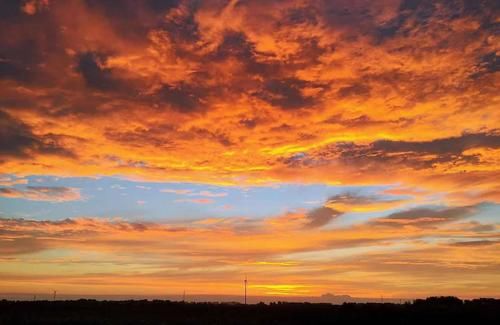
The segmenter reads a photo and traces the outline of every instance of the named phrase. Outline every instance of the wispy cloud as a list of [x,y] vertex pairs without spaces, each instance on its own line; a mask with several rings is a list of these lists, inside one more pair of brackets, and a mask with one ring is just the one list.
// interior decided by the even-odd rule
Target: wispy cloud
[[[247,273],[252,280],[254,293],[266,294],[267,284],[290,285],[290,290],[278,286],[274,291],[298,295],[301,289],[294,290],[293,285],[308,287],[311,294],[318,295],[327,288],[359,295],[372,296],[380,292],[396,296],[404,294],[411,288],[419,293],[439,293],[440,288],[418,287],[415,283],[432,280],[438,287],[445,286],[457,294],[468,294],[468,278],[474,277],[481,286],[474,294],[495,294],[496,286],[491,286],[498,271],[498,227],[490,227],[481,233],[476,231],[478,224],[463,223],[464,211],[469,211],[469,207],[450,207],[433,210],[435,215],[443,215],[446,220],[434,223],[429,227],[397,223],[390,226],[368,222],[341,228],[327,229],[324,225],[331,220],[331,211],[318,217],[307,212],[256,220],[245,218],[214,218],[190,221],[180,220],[170,222],[133,222],[122,219],[82,218],[55,220],[0,219],[0,253],[4,256],[23,256],[23,265],[39,265],[38,277],[27,274],[16,283],[36,283],[41,285],[52,278],[50,265],[63,262],[72,271],[58,277],[62,284],[69,281],[78,286],[86,284],[93,290],[98,290],[99,284],[116,277],[122,280],[116,287],[146,290],[153,279],[164,290],[178,288],[178,282],[195,290],[203,290],[203,285],[210,283],[217,285],[219,293],[233,293],[235,283],[239,283],[242,274]],[[416,209],[389,218],[418,220],[429,217],[429,211]],[[78,254],[78,260],[52,256],[61,248]],[[106,260],[107,273],[89,275],[85,270],[92,265],[93,270],[99,270],[102,260]],[[2,271],[1,285],[13,279],[17,275]],[[135,286],[130,286],[127,279],[135,281]],[[87,283],[92,277],[96,282]],[[144,255],[145,246],[149,255]]]
[[227,196],[227,192],[214,192],[206,190],[199,191],[195,191],[190,189],[161,189],[160,192],[167,193],[169,193],[179,195],[191,196],[208,197],[212,198],[223,197]]
[[10,198],[17,198],[36,201],[65,202],[70,201],[82,200],[82,197],[78,188],[58,187],[30,186],[23,189],[11,188],[0,188],[0,196]]
[[161,189],[160,192],[166,193],[170,193],[180,195],[188,195],[192,194],[193,191],[189,189]]
[[5,186],[7,187],[22,184],[27,184],[28,182],[28,180],[26,178],[10,176],[6,175],[0,175],[0,186]]
[[214,200],[206,198],[194,198],[190,199],[178,199],[173,202],[186,203],[205,204],[209,204],[214,203]]

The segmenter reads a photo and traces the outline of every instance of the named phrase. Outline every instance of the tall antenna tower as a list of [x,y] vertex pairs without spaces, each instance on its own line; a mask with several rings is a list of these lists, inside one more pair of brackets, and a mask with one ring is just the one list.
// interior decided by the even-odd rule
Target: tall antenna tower
[[56,299],[56,296],[57,292],[58,291],[54,290],[53,295],[53,301],[57,300]]
[[244,286],[244,303],[246,306],[247,302],[247,275],[245,275]]

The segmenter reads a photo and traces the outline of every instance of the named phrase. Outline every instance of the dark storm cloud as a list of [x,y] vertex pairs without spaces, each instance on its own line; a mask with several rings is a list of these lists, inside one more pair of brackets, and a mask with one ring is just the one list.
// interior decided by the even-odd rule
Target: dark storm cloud
[[255,49],[255,45],[250,41],[245,33],[240,31],[226,30],[223,35],[222,40],[215,50],[204,58],[209,65],[211,61],[223,62],[229,59],[234,59],[244,66],[246,72],[252,75],[257,75],[266,78],[270,75],[277,75],[282,67],[282,62],[276,61],[273,57],[268,55],[265,53],[260,53]]
[[79,55],[77,61],[76,69],[82,76],[85,82],[88,87],[104,91],[117,89],[121,86],[121,82],[114,77],[111,69],[103,68],[108,57],[103,53],[91,52],[86,52]]
[[256,93],[256,96],[274,106],[287,110],[301,109],[302,108],[309,107],[317,102],[313,96],[304,96],[301,91],[310,84],[308,82],[294,78],[288,78],[286,79],[270,79],[265,81],[262,89]]
[[0,1],[0,18],[5,19],[14,18],[22,15],[21,6],[23,1],[19,0],[9,0],[7,1]]
[[142,10],[149,10],[155,12],[160,16],[170,9],[177,6],[182,1],[178,0],[144,0],[140,1],[130,0],[123,0],[118,4],[113,0],[84,0],[91,7],[101,8],[109,17],[115,16],[122,19],[140,19],[140,14]]
[[156,97],[163,103],[170,105],[174,109],[180,112],[187,113],[203,110],[207,108],[203,104],[204,100],[208,95],[208,90],[202,87],[196,85],[185,83],[180,83],[176,85],[165,85],[156,93]]
[[[44,80],[42,70],[40,66],[43,62],[44,58],[44,54],[40,44],[37,43],[41,42],[34,37],[17,42],[9,46],[0,46],[0,79],[7,79],[16,81],[20,83],[31,84],[37,79]],[[7,44],[9,36],[6,32],[0,32],[0,43]]]
[[213,58],[217,60],[224,60],[230,57],[234,57],[243,61],[249,61],[253,60],[255,49],[253,44],[249,42],[246,36],[243,32],[230,31],[226,31],[221,42],[213,54]]
[[368,85],[364,85],[364,84],[359,83],[349,86],[340,88],[337,93],[340,98],[354,97],[355,98],[364,98],[369,96],[370,94],[371,89]]
[[500,133],[497,131],[489,133],[467,133],[457,137],[453,137],[428,141],[413,142],[407,141],[402,141],[380,140],[373,143],[371,148],[375,151],[379,151],[387,153],[396,153],[411,152],[425,154],[454,155],[462,154],[464,151],[475,148],[489,148],[496,149],[500,148]]
[[429,18],[433,17],[433,13],[436,9],[433,3],[426,0],[405,0],[401,2],[398,15],[387,23],[379,27],[376,31],[379,35],[375,34],[379,41],[382,41],[388,38],[392,38],[398,34],[404,36],[408,34],[413,26],[407,27],[406,23],[413,17],[415,24],[421,25],[425,25]]
[[[135,88],[133,83],[124,81],[116,91],[93,91],[97,88],[91,88],[86,85],[82,86],[86,89],[80,92],[73,92],[58,88],[52,88],[39,92],[32,92],[26,93],[21,87],[7,90],[4,97],[0,96],[0,106],[6,111],[12,114],[23,111],[33,113],[45,119],[56,120],[74,117],[72,118],[89,119],[107,116],[111,113],[130,111],[130,105],[144,105],[140,97],[136,95]],[[127,103],[123,104],[126,99]]]
[[340,0],[334,1],[323,1],[319,7],[319,11],[325,23],[333,29],[340,30],[345,34],[345,40],[355,40],[359,35],[356,34],[364,31],[369,32],[374,26],[374,17],[370,7],[363,1],[356,2]]
[[198,1],[184,1],[186,2],[181,2],[175,7],[170,10],[167,15],[165,15],[160,26],[161,30],[168,32],[170,40],[178,45],[178,47],[174,49],[178,55],[193,55],[181,45],[192,45],[195,41],[199,40],[199,27],[197,21],[196,23],[195,15],[201,3]]
[[334,52],[335,50],[333,46],[325,47],[320,46],[320,42],[318,38],[312,37],[304,37],[297,40],[301,44],[298,51],[292,55],[291,55],[286,64],[286,67],[290,68],[292,67],[297,69],[306,68],[311,65],[320,64],[320,59],[323,54]]
[[25,82],[32,78],[32,74],[28,68],[17,62],[12,61],[8,60],[4,60],[0,59],[0,79],[12,79],[18,81]]
[[457,137],[442,138],[429,141],[405,141],[379,140],[367,145],[360,145],[350,142],[340,142],[328,146],[312,155],[305,157],[296,157],[293,161],[282,160],[291,166],[327,164],[334,161],[339,160],[347,164],[353,164],[359,166],[385,164],[389,163],[403,165],[416,169],[431,168],[438,163],[451,163],[458,164],[463,163],[476,164],[480,163],[481,154],[465,154],[464,152],[471,149],[483,148],[500,149],[500,135],[497,130],[481,133],[467,133]]
[[298,7],[288,9],[283,18],[278,24],[282,24],[287,26],[292,25],[302,25],[300,24],[316,25],[319,23],[318,18],[319,14],[317,8],[310,6],[304,6]]
[[[479,18],[482,23],[482,28],[487,29],[493,24],[495,24],[495,14],[500,8],[499,2],[495,0],[483,0],[473,1],[461,0],[443,1],[421,0],[405,0],[401,2],[398,15],[392,19],[376,29],[376,36],[379,42],[397,35],[404,36],[408,36],[412,30],[419,28],[428,28],[431,20],[437,18],[443,21],[451,21],[465,17],[474,17]],[[439,15],[436,14],[439,10]]]
[[33,134],[31,127],[19,120],[0,110],[0,159],[11,157],[22,158],[29,158],[37,154],[55,155],[74,158],[75,154],[69,150],[63,147],[60,143],[60,136],[52,134],[48,134],[40,136]]
[[161,25],[164,16],[169,10],[179,5],[180,0],[144,0],[140,1],[130,0],[123,0],[118,3],[113,0],[84,0],[89,8],[103,13],[114,28],[121,31],[125,37],[133,38],[139,41],[144,41],[143,39],[151,28],[155,28]]
[[311,211],[306,215],[308,222],[305,226],[307,228],[319,228],[324,226],[334,219],[342,214],[342,212],[333,209],[328,207],[321,207]]
[[45,64],[48,58],[64,49],[60,38],[61,34],[61,26],[53,21],[48,10],[41,9],[41,5],[36,5],[37,15],[27,15],[22,9],[26,1],[7,0],[9,1],[0,1],[0,79],[14,80],[22,84],[29,85],[36,83],[41,83],[45,86],[55,83],[54,76],[50,79],[46,74]]
[[490,52],[480,57],[476,66],[476,67],[478,71],[472,74],[471,78],[476,78],[481,77],[488,74],[492,74],[497,72],[500,71],[500,57],[494,52]]

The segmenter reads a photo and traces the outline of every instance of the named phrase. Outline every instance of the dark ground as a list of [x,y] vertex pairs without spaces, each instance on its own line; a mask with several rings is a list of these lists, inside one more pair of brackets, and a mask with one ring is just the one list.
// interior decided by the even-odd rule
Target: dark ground
[[347,303],[342,305],[298,303],[278,303],[249,305],[235,304],[199,303],[186,303],[155,300],[116,301],[79,300],[73,301],[0,301],[0,324],[357,324],[362,322],[366,324],[436,324],[500,324],[500,299],[480,299],[465,301],[452,297],[441,297],[415,301],[410,304]]

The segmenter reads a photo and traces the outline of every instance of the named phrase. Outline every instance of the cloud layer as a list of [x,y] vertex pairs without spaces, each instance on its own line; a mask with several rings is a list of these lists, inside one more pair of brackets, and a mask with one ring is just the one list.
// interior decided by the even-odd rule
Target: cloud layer
[[499,147],[497,97],[497,45],[494,27],[496,1],[482,1],[472,6],[468,1],[435,3],[431,1],[387,1],[379,3],[334,1],[208,2],[177,1],[136,3],[128,0],[119,8],[106,2],[76,0],[68,2],[39,1],[2,3],[4,15],[0,39],[4,45],[0,55],[2,138],[0,149],[2,172],[27,173],[117,174],[159,180],[186,180],[228,184],[291,181],[317,182],[319,172],[322,180],[332,183],[376,183],[386,179],[388,172],[379,170],[390,164],[392,182],[424,183],[427,176],[444,172],[451,178],[488,172],[492,179],[497,173]]
[[[274,287],[273,294],[295,294],[318,295],[326,289],[361,296],[375,296],[382,292],[385,296],[402,297],[446,293],[464,296],[497,294],[500,262],[498,257],[499,225],[483,224],[468,219],[480,206],[415,209],[380,217],[368,222],[344,227],[332,227],[327,225],[334,217],[341,218],[333,209],[322,208],[306,213],[297,212],[260,220],[241,218],[216,218],[166,223],[126,221],[122,219],[82,218],[49,221],[21,219],[0,219],[0,252],[3,257],[0,285],[5,288],[12,286],[26,289],[33,283],[38,289],[54,285],[66,292],[85,293],[110,292],[145,293],[174,292],[187,289],[191,292],[212,293],[215,285],[218,293],[239,293],[242,276],[246,273],[251,280],[251,294],[270,294],[268,287]],[[62,250],[66,253],[56,258],[46,258]],[[468,287],[473,278],[475,283],[473,292]],[[431,288],[420,284],[430,281],[434,284]],[[294,285],[301,290],[285,289]],[[21,265],[27,266],[14,272]],[[28,271],[36,267],[37,272]]]
[[[58,220],[0,218],[0,291],[28,291],[35,285],[52,290],[55,283],[69,292],[73,285],[90,292],[130,290],[183,290],[179,283],[189,283],[194,290],[234,292],[241,275],[248,272],[256,289],[297,287],[315,294],[328,287],[353,295],[405,294],[466,294],[472,287],[479,296],[499,293],[498,224],[471,219],[492,205],[495,214],[500,202],[500,145],[498,1],[362,0],[254,1],[126,0],[119,2],[91,0],[16,0],[0,2],[0,201],[10,208],[20,202],[66,206],[83,198],[77,187],[28,185],[26,175],[89,177],[112,176],[156,182],[180,182],[238,187],[279,186],[283,183],[381,187],[380,194],[346,191],[315,203],[311,209],[284,209],[280,215],[255,218],[209,216],[187,222],[181,213],[176,221],[135,222],[125,219],[101,219],[90,216]],[[173,197],[177,208],[198,211],[233,197],[228,192],[171,187],[159,194]],[[138,210],[152,205],[143,186],[144,196],[131,201]],[[107,215],[105,205],[99,215]]]

